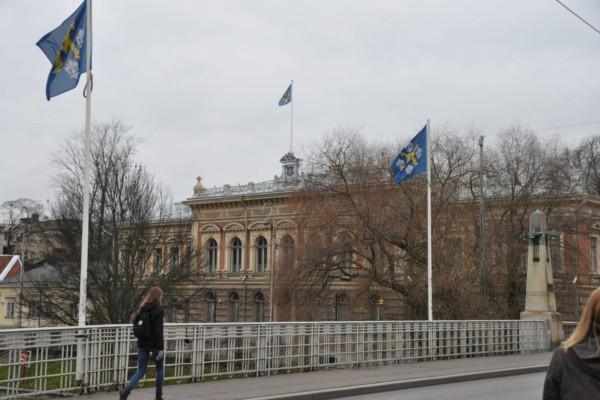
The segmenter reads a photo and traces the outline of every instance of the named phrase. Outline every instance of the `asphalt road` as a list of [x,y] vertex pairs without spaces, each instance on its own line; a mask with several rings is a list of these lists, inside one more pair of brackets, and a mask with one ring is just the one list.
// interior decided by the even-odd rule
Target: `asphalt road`
[[545,373],[534,373],[514,376],[441,385],[419,388],[357,396],[342,398],[348,400],[449,400],[468,399],[503,400],[507,399],[514,400],[530,400],[541,399]]

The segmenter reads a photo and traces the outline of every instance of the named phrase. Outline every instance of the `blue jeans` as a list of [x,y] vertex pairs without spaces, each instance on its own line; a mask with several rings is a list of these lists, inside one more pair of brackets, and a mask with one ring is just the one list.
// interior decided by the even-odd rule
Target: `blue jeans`
[[[149,358],[150,351],[146,349],[138,349],[138,368],[136,372],[132,377],[127,385],[127,390],[130,391],[135,387],[141,378],[145,375]],[[156,367],[156,397],[161,399],[162,395],[162,391],[164,376],[164,357],[159,361],[155,361]]]

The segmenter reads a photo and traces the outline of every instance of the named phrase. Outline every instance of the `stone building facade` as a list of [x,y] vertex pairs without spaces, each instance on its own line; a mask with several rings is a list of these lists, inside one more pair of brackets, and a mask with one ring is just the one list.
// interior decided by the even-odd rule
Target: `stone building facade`
[[[404,319],[405,314],[403,298],[396,292],[355,280],[332,282],[318,301],[302,306],[303,298],[292,302],[280,289],[281,272],[294,267],[294,253],[301,250],[305,242],[303,226],[298,214],[298,196],[307,188],[299,159],[289,152],[281,160],[281,173],[270,181],[234,186],[226,185],[214,188],[205,188],[199,176],[192,196],[183,202],[189,215],[173,225],[179,230],[189,232],[189,248],[193,255],[194,277],[173,295],[170,321],[236,321],[333,320],[387,320]],[[557,233],[557,238],[550,244],[558,311],[563,315],[563,320],[577,319],[590,292],[600,284],[600,196],[567,196],[552,200],[548,218],[548,227]],[[490,227],[505,205],[503,199],[486,199],[487,258],[502,257],[490,231]],[[465,229],[462,235],[463,248],[471,248],[478,239],[478,229]],[[533,210],[549,208],[546,199],[538,198],[521,211],[525,219]],[[166,245],[160,251],[162,260],[171,256],[172,250]],[[522,241],[524,261],[526,256],[526,242]],[[491,284],[503,285],[490,276]],[[517,270],[526,270],[524,262]],[[503,271],[496,271],[498,277]]]
[[[215,322],[236,321],[343,320],[402,319],[402,302],[398,294],[386,289],[371,287],[358,289],[357,282],[338,282],[329,286],[319,302],[302,305],[304,299],[297,299],[292,305],[280,289],[279,272],[294,268],[295,259],[294,254],[303,243],[303,229],[299,221],[295,199],[305,186],[300,159],[288,152],[281,160],[281,174],[270,181],[237,186],[226,185],[216,188],[205,188],[199,176],[193,191],[193,196],[183,202],[189,209],[191,214],[188,221],[180,223],[191,230],[190,241],[193,254],[194,278],[178,290],[178,294],[172,297],[170,319],[180,321],[211,321]],[[168,250],[160,249],[163,256]]]

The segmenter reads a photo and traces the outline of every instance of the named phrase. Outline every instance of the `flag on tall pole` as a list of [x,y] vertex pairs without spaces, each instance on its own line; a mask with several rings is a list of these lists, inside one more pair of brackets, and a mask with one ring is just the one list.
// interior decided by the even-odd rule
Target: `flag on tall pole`
[[88,32],[87,9],[87,3],[84,1],[73,14],[68,17],[60,26],[43,36],[36,44],[44,53],[49,60],[52,66],[49,73],[46,88],[46,97],[48,101],[53,97],[75,88],[79,81],[80,75],[84,73],[88,70],[87,58],[87,50],[88,46],[87,41]]
[[278,106],[283,106],[288,104],[292,101],[292,97],[293,81],[292,81],[284,93],[279,101]]
[[423,128],[394,158],[391,163],[391,168],[395,183],[399,184],[415,176],[427,172],[427,260],[428,304],[428,320],[433,321],[432,302],[432,250],[431,209],[431,179],[430,168],[431,160],[429,119]]
[[91,138],[91,102],[92,80],[91,56],[92,52],[92,33],[91,0],[85,0],[60,26],[43,36],[37,43],[52,65],[48,78],[46,88],[46,96],[49,101],[53,97],[75,88],[82,73],[86,72],[86,83],[84,91],[86,102],[84,157],[83,196],[81,259],[80,294],[78,322],[78,326],[85,326],[86,320],[87,296],[88,237],[89,229],[89,190]]
[[279,101],[278,106],[284,106],[291,103],[290,116],[290,154],[293,149],[293,98],[292,94],[293,90],[293,79]]
[[408,143],[394,158],[391,164],[393,176],[396,183],[398,184],[416,175],[427,172],[428,166],[427,125]]
[[[78,322],[78,327],[86,326],[88,250],[89,220],[89,206],[90,200],[89,187],[91,156],[91,95],[93,84],[91,63],[92,53],[92,0],[85,0],[75,12],[70,16],[57,28],[42,37],[37,44],[51,62],[52,66],[46,86],[46,96],[49,101],[53,97],[75,88],[82,73],[86,72],[86,82],[84,90],[86,101],[84,151],[83,195],[81,255],[80,288]],[[75,378],[76,382],[82,382],[83,374],[84,349],[83,342],[79,339],[77,345],[76,371]]]

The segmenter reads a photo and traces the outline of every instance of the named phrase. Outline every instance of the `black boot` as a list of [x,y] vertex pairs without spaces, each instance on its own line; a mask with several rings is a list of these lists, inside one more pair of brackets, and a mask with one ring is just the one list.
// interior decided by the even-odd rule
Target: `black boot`
[[162,395],[158,396],[160,395],[156,395],[155,400],[163,400],[163,399]]
[[125,388],[119,392],[119,400],[127,400],[128,397],[131,391],[126,388]]

